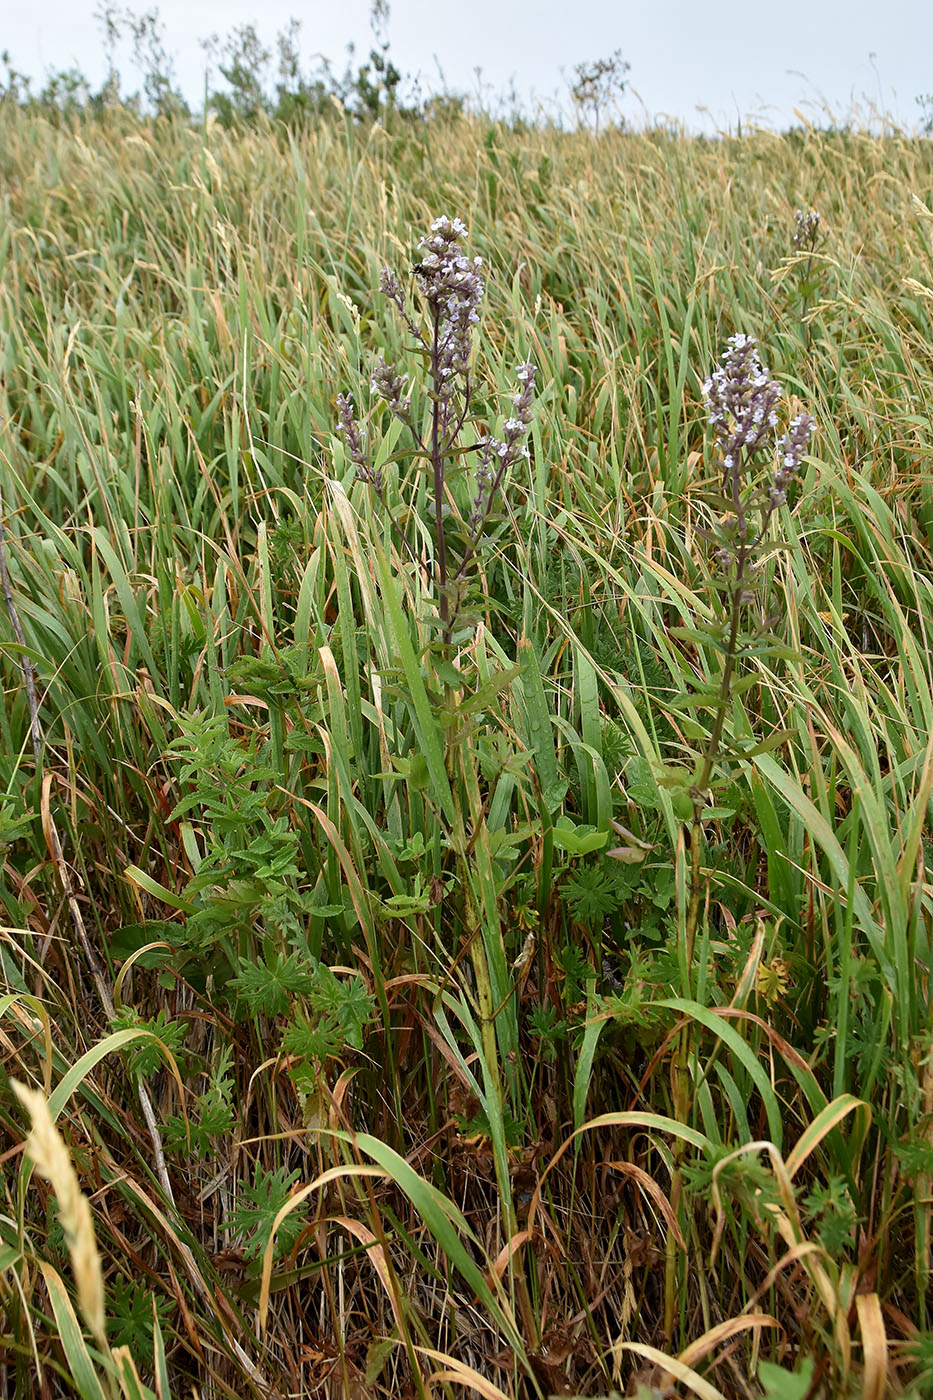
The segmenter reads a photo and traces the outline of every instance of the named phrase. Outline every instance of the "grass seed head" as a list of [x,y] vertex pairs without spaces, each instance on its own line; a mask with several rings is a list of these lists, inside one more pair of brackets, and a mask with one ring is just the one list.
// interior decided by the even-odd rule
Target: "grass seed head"
[[104,1290],[101,1263],[96,1241],[90,1206],[82,1191],[65,1142],[53,1122],[45,1095],[13,1079],[10,1085],[30,1115],[32,1127],[25,1144],[27,1154],[40,1174],[50,1182],[58,1202],[59,1216],[71,1257],[79,1305],[89,1329],[100,1345],[106,1349]]

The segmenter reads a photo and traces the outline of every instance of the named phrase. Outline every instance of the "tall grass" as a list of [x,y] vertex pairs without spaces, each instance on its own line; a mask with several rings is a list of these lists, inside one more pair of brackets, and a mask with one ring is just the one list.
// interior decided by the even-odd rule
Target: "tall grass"
[[[507,1395],[877,1396],[933,1393],[929,1300],[933,1087],[931,1064],[929,814],[933,781],[931,400],[933,396],[933,147],[925,141],[808,129],[711,141],[658,133],[513,131],[474,120],[365,128],[335,116],[299,134],[109,120],[66,130],[0,106],[0,471],[9,591],[25,642],[0,609],[3,1040],[7,1070],[47,1098],[92,1211],[105,1289],[109,1348],[83,1334],[66,1286],[67,1226],[20,1154],[27,1126],[12,1089],[0,1095],[6,1145],[0,1264],[3,1393],[202,1395]],[[438,656],[427,487],[385,418],[372,424],[392,503],[404,511],[413,559],[345,458],[333,401],[342,389],[367,402],[371,350],[402,348],[377,292],[381,265],[410,266],[419,235],[439,212],[463,216],[489,271],[481,354],[490,423],[511,394],[517,358],[539,366],[533,450],[481,557],[482,599],[452,658]],[[781,621],[786,648],[749,662],[727,712],[722,742],[745,754],[703,818],[702,905],[693,959],[682,956],[690,893],[689,824],[676,785],[709,743],[710,717],[675,702],[687,685],[715,684],[707,529],[714,475],[700,388],[729,334],[755,333],[770,369],[819,424],[810,459],[764,570],[759,607]],[[810,265],[792,243],[795,207],[818,207],[826,230]],[[36,675],[41,749],[34,757],[24,666]]]

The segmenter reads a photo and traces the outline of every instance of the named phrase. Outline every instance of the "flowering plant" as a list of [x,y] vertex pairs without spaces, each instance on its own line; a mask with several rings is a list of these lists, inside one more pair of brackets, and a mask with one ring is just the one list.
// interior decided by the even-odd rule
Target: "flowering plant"
[[[696,678],[694,692],[682,695],[680,703],[686,712],[708,711],[712,719],[691,775],[682,773],[671,780],[676,813],[691,824],[690,856],[691,870],[690,899],[685,922],[685,966],[691,967],[700,907],[702,829],[712,784],[725,759],[747,759],[750,751],[724,745],[724,731],[741,660],[778,651],[773,622],[762,613],[758,622],[746,622],[749,608],[758,599],[758,584],[773,520],[786,501],[789,487],[799,473],[815,424],[806,412],[795,415],[781,435],[778,414],[783,390],[762,364],[754,338],[741,333],[731,337],[718,365],[702,387],[714,440],[714,463],[720,475],[721,493],[714,503],[719,517],[711,534],[717,571],[711,585],[719,601],[718,616],[704,627],[712,664],[711,675]],[[695,643],[704,635],[688,629],[685,637]]]
[[[498,436],[486,430],[475,408],[473,339],[485,290],[481,259],[463,251],[468,230],[459,218],[437,217],[419,246],[420,258],[412,269],[417,295],[410,299],[393,269],[383,268],[379,284],[404,326],[410,355],[425,370],[422,386],[380,355],[371,374],[371,393],[404,428],[411,448],[397,455],[426,463],[429,477],[428,498],[433,527],[433,558],[428,576],[433,583],[438,628],[428,627],[428,640],[419,637],[419,654],[398,655],[400,682],[407,691],[429,781],[423,786],[436,817],[435,850],[441,862],[431,883],[430,905],[456,900],[473,971],[472,986],[460,1004],[478,1030],[493,1155],[507,1238],[518,1232],[504,1124],[518,1106],[519,1079],[515,1069],[518,1040],[516,1001],[497,917],[488,917],[500,894],[489,853],[486,797],[481,791],[481,774],[494,753],[502,757],[498,724],[485,721],[491,694],[500,694],[522,667],[501,667],[481,677],[478,666],[460,668],[450,653],[469,634],[460,616],[468,577],[509,471],[526,454],[537,370],[529,361],[518,364],[511,411]],[[371,455],[349,394],[337,397],[338,427],[358,477],[375,495],[417,569],[422,561],[407,534],[415,513],[393,517],[390,477]],[[516,1299],[530,1336],[537,1335],[527,1282],[520,1271],[514,1279]],[[412,753],[391,758],[398,773],[412,773]],[[472,482],[463,486],[463,462],[472,463]],[[434,684],[425,686],[424,668]]]
[[821,222],[821,216],[818,211],[812,210],[806,211],[799,207],[795,212],[795,231],[793,237],[794,246],[801,250],[812,252],[818,240]]
[[[459,218],[437,217],[418,246],[422,254],[412,271],[424,308],[419,320],[395,271],[384,266],[380,280],[381,292],[391,301],[411,339],[410,349],[425,364],[430,411],[426,423],[418,416],[409,387],[409,377],[379,355],[371,374],[371,391],[406,428],[416,455],[429,463],[433,487],[434,573],[439,612],[446,640],[450,639],[460,604],[462,583],[477,552],[508,471],[529,450],[526,445],[537,373],[535,365],[524,361],[516,367],[517,389],[500,438],[479,431],[464,445],[461,434],[478,422],[472,411],[474,388],[472,376],[473,336],[485,290],[481,258],[464,253],[467,228]],[[340,394],[337,399],[339,428],[360,480],[367,482],[390,515],[384,472],[373,464],[350,395]],[[477,455],[469,509],[459,510],[451,490],[450,468],[461,456]]]
[[[786,500],[786,492],[804,457],[814,425],[812,418],[802,413],[795,416],[781,440],[777,440],[777,407],[783,391],[761,363],[754,338],[739,333],[730,338],[721,362],[702,387],[722,475],[722,492],[733,512],[725,527],[725,539],[716,556],[724,566],[735,560],[741,574],[755,549],[766,534],[773,514]],[[759,453],[769,446],[769,437],[776,444],[781,465],[769,476],[764,491],[753,485],[750,492],[745,482]],[[748,512],[750,503],[757,494],[764,510],[759,530],[753,534]]]
[[822,217],[818,211],[797,208],[795,212],[795,226],[793,236],[793,245],[798,255],[796,262],[802,269],[797,290],[805,329],[806,347],[810,348],[811,328],[807,318],[810,304],[819,293],[822,278],[819,263],[814,271],[814,257],[823,229]]

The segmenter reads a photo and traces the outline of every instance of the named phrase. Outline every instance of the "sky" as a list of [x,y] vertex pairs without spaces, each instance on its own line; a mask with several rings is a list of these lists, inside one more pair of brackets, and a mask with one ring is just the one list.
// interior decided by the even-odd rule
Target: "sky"
[[[450,89],[476,92],[478,83],[499,94],[511,87],[530,105],[564,103],[575,65],[620,52],[631,67],[620,113],[636,124],[660,117],[679,119],[692,129],[732,130],[749,118],[781,128],[802,117],[818,122],[828,106],[837,116],[868,102],[910,127],[922,116],[915,98],[933,91],[933,4],[920,0],[791,0],[763,5],[750,0],[720,0],[716,5],[695,0],[512,0],[391,0],[388,34],[393,62],[407,74],[420,72],[436,89],[440,68]],[[302,54],[324,53],[342,71],[348,41],[354,41],[361,56],[371,47],[368,0],[141,0],[130,5],[140,13],[157,5],[182,88],[195,102],[203,91],[204,53],[198,41],[252,21],[268,44],[293,15],[302,21]],[[78,65],[95,80],[103,79],[101,28],[94,15],[99,0],[39,0],[32,5],[0,0],[0,49],[7,49],[16,67],[38,79],[48,70]],[[125,86],[132,82],[129,62],[123,62]]]

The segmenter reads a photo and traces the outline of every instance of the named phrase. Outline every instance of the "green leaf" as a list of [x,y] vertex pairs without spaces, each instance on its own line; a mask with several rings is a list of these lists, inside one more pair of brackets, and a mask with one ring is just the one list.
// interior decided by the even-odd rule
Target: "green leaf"
[[786,744],[793,736],[793,731],[787,730],[780,730],[747,750],[737,747],[733,750],[728,750],[728,756],[744,760],[750,759],[769,752]]
[[[561,783],[554,745],[551,713],[546,696],[540,667],[533,643],[523,638],[518,648],[521,665],[521,674],[515,689],[520,693],[526,728],[525,738],[529,748],[534,752],[538,779],[545,796],[545,808],[552,813],[563,799],[566,787]],[[563,789],[553,802],[550,795],[555,793]]]
[[128,1347],[116,1347],[112,1354],[113,1361],[123,1394],[124,1400],[156,1400],[154,1392],[142,1382],[135,1363]]
[[236,989],[252,1013],[274,1017],[287,1011],[293,996],[310,992],[314,984],[314,971],[306,956],[296,950],[286,957],[276,950],[272,950],[263,958],[240,960],[237,973],[230,985]]
[[582,1129],[593,1063],[600,1036],[611,1018],[605,1017],[596,1017],[593,1013],[595,1009],[595,999],[592,995],[595,989],[595,981],[591,981],[588,990],[588,1007],[587,1020],[574,1074],[573,1095],[573,1115],[574,1131]]
[[107,1036],[88,1051],[67,1071],[49,1097],[48,1104],[49,1112],[53,1122],[59,1117],[73,1094],[97,1065],[110,1054],[145,1036],[151,1037],[151,1032],[145,1029],[128,1029],[115,1032]]
[[123,874],[127,880],[169,907],[186,912],[194,912],[197,907],[194,903],[176,894],[165,887],[135,865],[130,864],[125,867]]
[[[184,928],[176,921],[153,920],[135,924],[123,925],[109,935],[109,950],[112,958],[118,962],[124,961],[149,944],[161,942],[175,945]],[[166,948],[151,948],[135,959],[134,967],[152,968],[161,966],[173,957],[172,947]]]
[[372,1341],[367,1350],[365,1370],[365,1385],[371,1387],[375,1385],[382,1373],[388,1360],[398,1346],[398,1340],[394,1337],[388,1337]]
[[586,855],[603,848],[609,840],[609,832],[598,832],[594,827],[585,825],[575,825],[570,817],[561,817],[553,828],[553,843],[573,855]]
[[775,1364],[763,1361],[759,1364],[758,1377],[765,1388],[763,1400],[805,1400],[811,1393],[813,1370],[813,1362],[809,1357],[803,1360],[801,1371],[794,1374]]
[[728,1047],[747,1072],[761,1095],[767,1118],[771,1141],[780,1151],[783,1132],[781,1106],[767,1073],[752,1049],[739,1033],[736,1028],[715,1011],[689,999],[681,998],[669,998],[659,1001],[657,1005],[678,1011],[709,1029]]
[[455,819],[455,806],[444,762],[443,730],[434,713],[426,691],[423,678],[412,643],[408,624],[399,601],[397,584],[383,550],[376,546],[376,561],[380,576],[382,595],[395,644],[411,697],[414,724],[420,747],[430,773],[434,798],[449,823],[453,826]]
[[88,1350],[81,1328],[61,1277],[50,1264],[40,1260],[39,1266],[44,1278],[67,1365],[81,1400],[108,1400],[105,1390]]
[[[481,1269],[463,1243],[463,1239],[474,1241],[474,1247],[481,1248],[460,1209],[432,1184],[415,1172],[408,1162],[386,1144],[368,1134],[360,1133],[351,1138],[343,1133],[335,1132],[334,1136],[353,1145],[364,1152],[384,1168],[412,1203],[449,1262],[460,1274],[495,1319],[519,1357],[525,1358],[525,1349],[518,1329],[504,1298],[496,1296],[487,1280],[487,1273]],[[495,1276],[490,1268],[489,1275]]]
[[[798,784],[770,755],[760,754],[754,760],[756,768],[792,809],[802,818],[807,829],[824,851],[841,890],[848,890],[850,877],[849,863],[832,828],[819,810]],[[865,892],[856,880],[853,885],[853,902],[859,925],[864,933],[892,991],[898,991],[896,969],[885,945],[884,932],[875,919]]]

